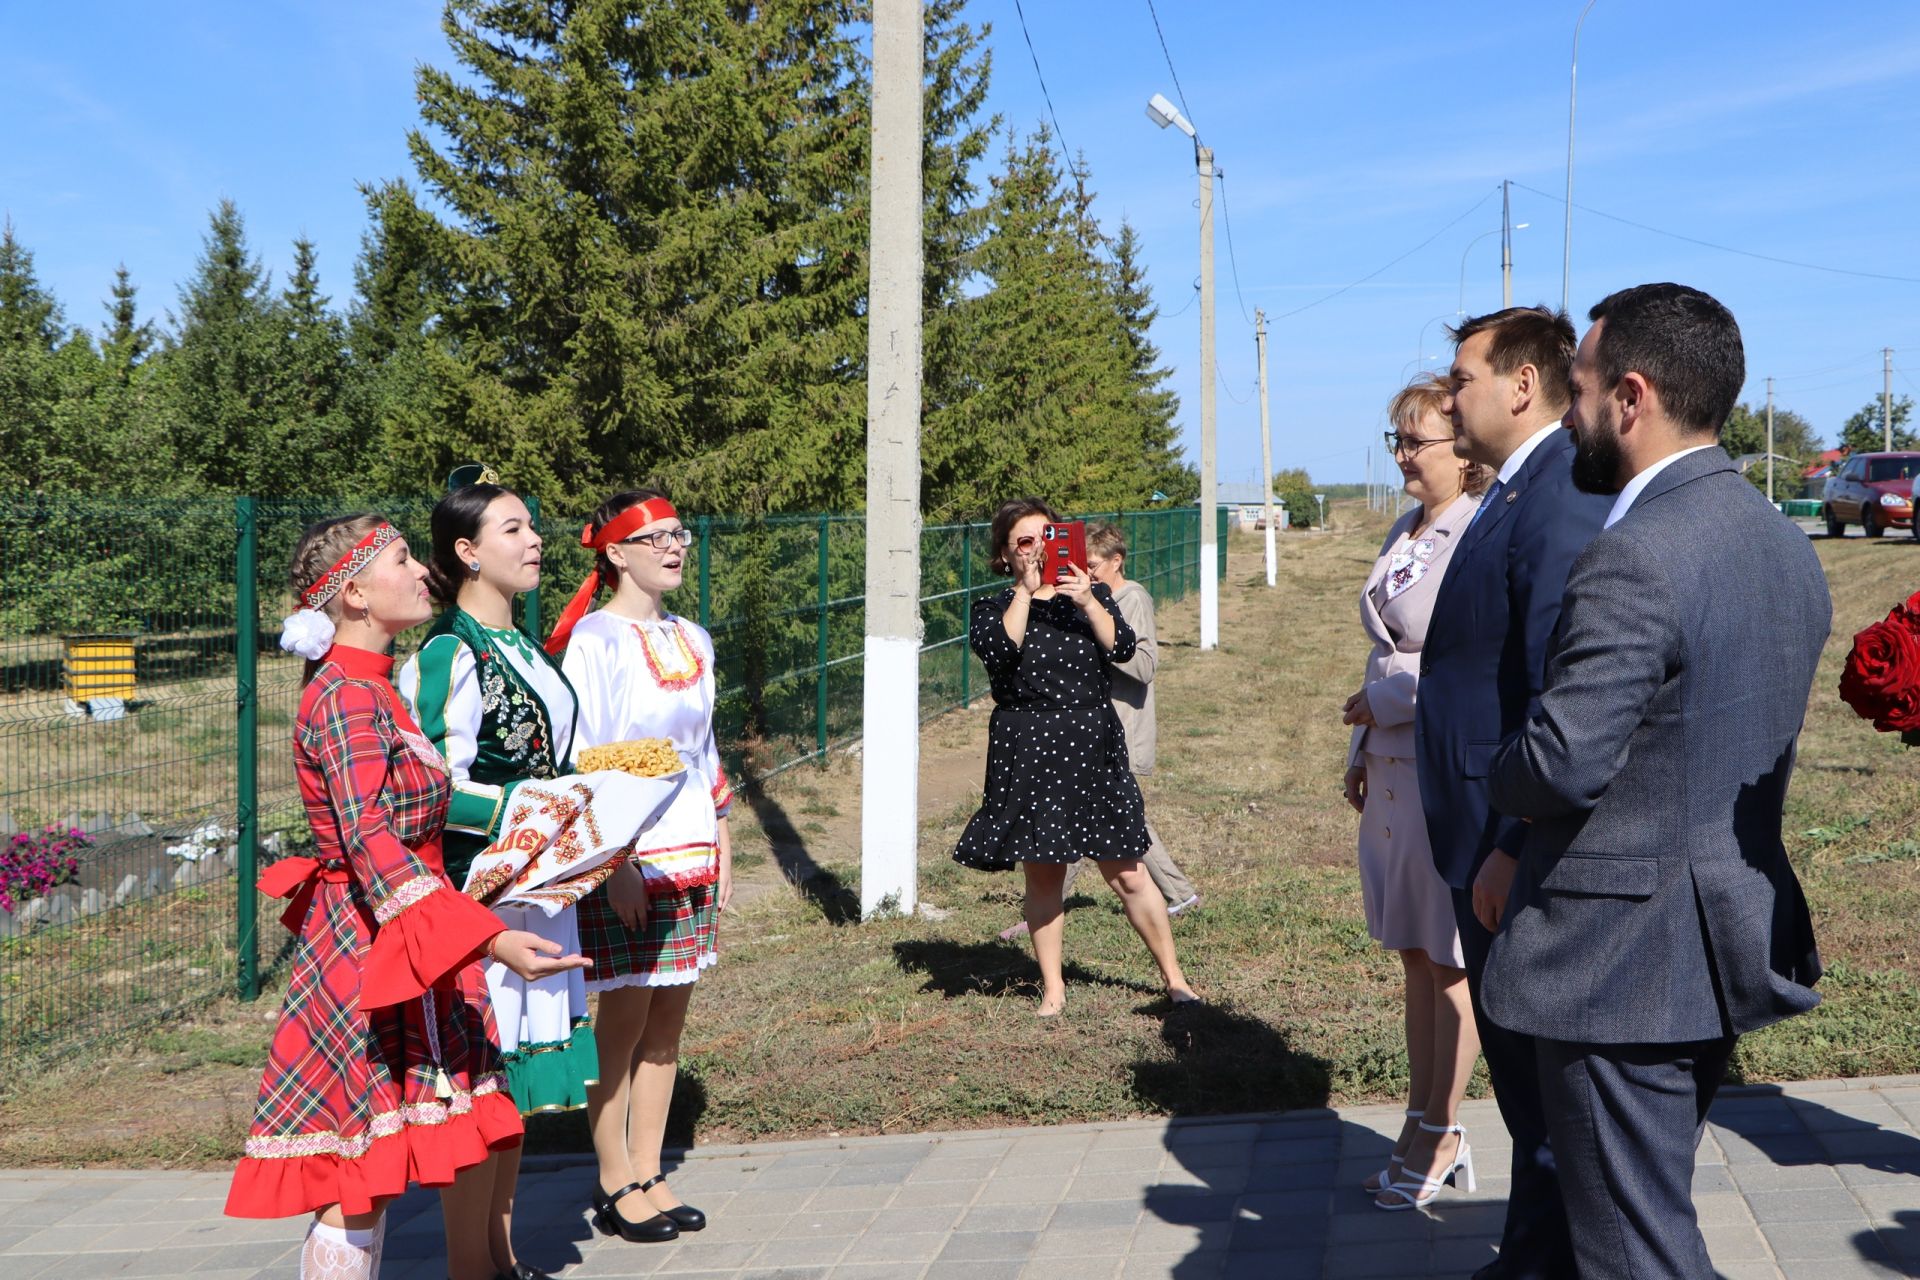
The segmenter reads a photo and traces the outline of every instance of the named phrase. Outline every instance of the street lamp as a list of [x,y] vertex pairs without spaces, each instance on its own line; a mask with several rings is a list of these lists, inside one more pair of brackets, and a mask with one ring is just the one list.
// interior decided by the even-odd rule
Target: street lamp
[[1174,127],[1193,140],[1199,187],[1200,237],[1200,375],[1201,391],[1200,528],[1200,649],[1211,650],[1218,646],[1218,611],[1215,398],[1215,320],[1212,222],[1214,166],[1212,150],[1199,142],[1195,128],[1164,95],[1155,93],[1147,105],[1146,114],[1160,128]]
[[[1471,239],[1463,251],[1460,269],[1459,292],[1456,315],[1464,317],[1464,288],[1467,259],[1472,247],[1489,236],[1502,234],[1505,228],[1494,228]],[[1513,226],[1512,230],[1528,229],[1531,223],[1523,222]]]
[[1595,0],[1588,0],[1576,23],[1570,63],[1568,148],[1566,174],[1565,203],[1565,227],[1563,241],[1563,272],[1562,311],[1567,311],[1570,305],[1570,280],[1571,226],[1573,207],[1573,186],[1574,134],[1578,49],[1581,30]]

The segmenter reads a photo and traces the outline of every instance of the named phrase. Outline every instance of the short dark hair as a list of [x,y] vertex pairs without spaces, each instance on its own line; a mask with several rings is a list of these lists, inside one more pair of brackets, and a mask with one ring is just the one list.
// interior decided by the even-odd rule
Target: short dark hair
[[1008,500],[1000,505],[991,522],[992,549],[990,555],[989,567],[993,572],[1010,576],[1013,570],[1005,557],[1005,546],[1014,524],[1034,514],[1044,515],[1050,523],[1059,523],[1059,517],[1048,503],[1038,497],[1025,497]]
[[498,484],[479,482],[453,490],[437,503],[430,515],[431,554],[427,563],[429,594],[445,609],[457,605],[458,590],[469,577],[468,569],[455,550],[455,545],[460,539],[477,540],[486,511],[500,497],[516,494],[514,490]]
[[1604,323],[1596,347],[1596,364],[1603,390],[1612,389],[1628,371],[1639,372],[1655,388],[1669,417],[1687,433],[1719,436],[1745,382],[1744,345],[1734,316],[1721,302],[1700,290],[1673,283],[1652,283],[1616,291],[1591,307],[1589,319]]
[[1448,330],[1457,347],[1481,332],[1491,332],[1488,354],[1489,364],[1496,373],[1510,375],[1527,364],[1536,368],[1547,407],[1565,409],[1572,401],[1571,369],[1577,346],[1577,335],[1565,312],[1539,305],[1528,307],[1516,307],[1468,318]]

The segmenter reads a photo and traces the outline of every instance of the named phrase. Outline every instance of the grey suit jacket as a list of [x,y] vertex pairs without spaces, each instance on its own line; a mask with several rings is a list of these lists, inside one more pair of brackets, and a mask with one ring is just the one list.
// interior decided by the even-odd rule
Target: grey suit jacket
[[1601,1043],[1681,1043],[1743,1033],[1813,1007],[1820,966],[1806,903],[1781,843],[1781,816],[1797,740],[1832,611],[1824,574],[1808,539],[1736,473],[1723,450],[1710,449],[1682,458],[1657,475],[1620,523],[1600,534],[1574,563],[1540,707],[1496,755],[1489,778],[1493,805],[1533,824],[1483,982],[1484,1009],[1502,1027],[1552,1039]]

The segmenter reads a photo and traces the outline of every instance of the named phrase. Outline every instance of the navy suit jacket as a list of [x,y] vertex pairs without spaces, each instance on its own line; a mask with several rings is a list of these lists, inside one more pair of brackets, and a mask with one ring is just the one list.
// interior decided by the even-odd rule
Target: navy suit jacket
[[1495,847],[1518,858],[1525,841],[1526,823],[1497,813],[1491,806],[1488,779],[1491,763],[1504,738],[1519,731],[1538,704],[1570,566],[1601,529],[1615,499],[1577,491],[1570,478],[1574,441],[1568,432],[1556,431],[1537,446],[1510,482],[1464,533],[1437,593],[1423,651],[1416,706],[1415,737],[1418,776],[1435,866],[1450,886],[1464,890]]

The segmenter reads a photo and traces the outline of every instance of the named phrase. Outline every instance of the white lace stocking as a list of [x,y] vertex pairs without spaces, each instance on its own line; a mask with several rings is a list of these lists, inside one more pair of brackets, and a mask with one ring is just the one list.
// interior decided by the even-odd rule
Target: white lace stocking
[[311,1225],[300,1255],[299,1280],[377,1280],[384,1235],[384,1219],[371,1230],[348,1230],[330,1226],[317,1220]]

